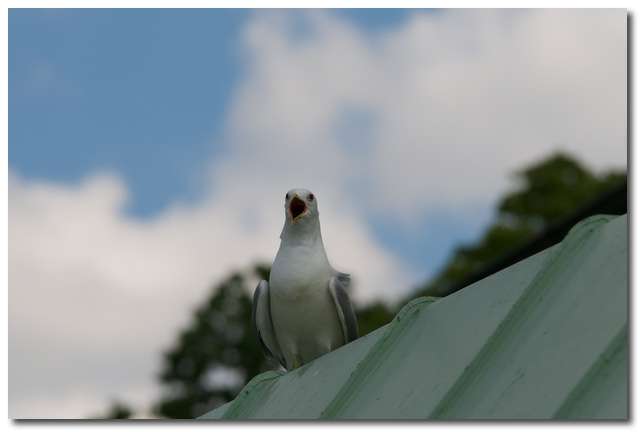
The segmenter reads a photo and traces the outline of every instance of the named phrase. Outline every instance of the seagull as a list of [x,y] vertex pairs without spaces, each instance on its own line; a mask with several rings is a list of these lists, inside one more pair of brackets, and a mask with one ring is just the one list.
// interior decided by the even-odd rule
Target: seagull
[[252,314],[253,324],[261,346],[267,357],[275,360],[287,370],[296,369],[320,356],[356,339],[358,335],[357,320],[348,293],[351,281],[349,274],[336,271],[330,264],[322,241],[317,200],[313,193],[305,189],[292,189],[285,195],[285,223],[280,237],[281,243],[271,269],[269,281],[261,280],[254,291]]

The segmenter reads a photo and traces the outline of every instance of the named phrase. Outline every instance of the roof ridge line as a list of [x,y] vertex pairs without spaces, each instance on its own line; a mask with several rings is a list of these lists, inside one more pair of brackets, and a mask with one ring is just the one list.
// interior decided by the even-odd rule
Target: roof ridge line
[[230,419],[237,418],[237,413],[240,411],[244,401],[251,396],[255,388],[268,381],[272,381],[277,378],[279,378],[283,374],[276,371],[270,370],[255,376],[244,387],[238,395],[231,401],[229,406],[222,415],[220,419]]

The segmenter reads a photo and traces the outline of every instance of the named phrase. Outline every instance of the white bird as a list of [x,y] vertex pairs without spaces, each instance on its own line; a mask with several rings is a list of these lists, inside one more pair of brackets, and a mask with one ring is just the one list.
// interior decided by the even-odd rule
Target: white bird
[[285,223],[280,237],[281,243],[271,269],[269,281],[261,280],[255,290],[253,300],[253,322],[261,345],[267,356],[275,359],[288,370],[294,369],[320,356],[358,338],[357,320],[347,292],[350,285],[350,275],[333,270],[328,260],[321,236],[317,199],[310,191],[303,189],[292,189],[285,195]]

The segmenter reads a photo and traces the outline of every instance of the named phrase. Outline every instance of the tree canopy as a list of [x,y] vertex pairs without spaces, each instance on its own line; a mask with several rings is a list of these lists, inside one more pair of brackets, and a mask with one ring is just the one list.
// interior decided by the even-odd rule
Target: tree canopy
[[458,282],[509,252],[542,231],[546,227],[567,217],[603,193],[626,180],[626,173],[610,172],[599,175],[591,172],[576,160],[563,153],[557,153],[515,173],[517,187],[498,201],[496,219],[476,243],[459,246],[440,272],[419,291],[418,295],[438,295],[442,288]]
[[173,418],[193,418],[233,398],[245,383],[255,375],[269,368],[253,333],[251,321],[251,299],[248,280],[260,278],[268,278],[268,267],[256,266],[248,272],[234,272],[211,290],[211,295],[194,313],[191,324],[180,334],[174,347],[164,355],[164,369],[159,378],[166,390],[160,402],[156,405],[155,410],[158,415]]

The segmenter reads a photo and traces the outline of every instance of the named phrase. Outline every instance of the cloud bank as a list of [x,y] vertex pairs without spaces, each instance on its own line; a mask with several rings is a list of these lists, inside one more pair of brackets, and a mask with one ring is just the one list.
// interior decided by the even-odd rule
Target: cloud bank
[[226,149],[210,163],[206,196],[193,206],[176,203],[148,220],[134,219],[123,211],[129,191],[117,173],[93,173],[77,185],[63,185],[11,175],[9,183],[9,290],[10,416],[15,417],[82,417],[104,411],[110,399],[120,398],[138,408],[146,407],[159,390],[154,382],[162,349],[167,347],[214,282],[230,270],[274,257],[282,224],[284,192],[293,187],[308,187],[318,196],[324,237],[330,258],[338,269],[354,273],[359,301],[397,297],[417,282],[417,275],[378,240],[369,223],[374,215],[393,222],[401,229],[414,226],[436,209],[451,212],[490,208],[508,186],[512,170],[560,148],[577,155],[594,168],[626,167],[626,17],[624,11],[480,11],[418,13],[391,29],[371,33],[329,13],[255,12],[246,24],[240,44],[242,77],[229,105],[225,133],[218,144]]

